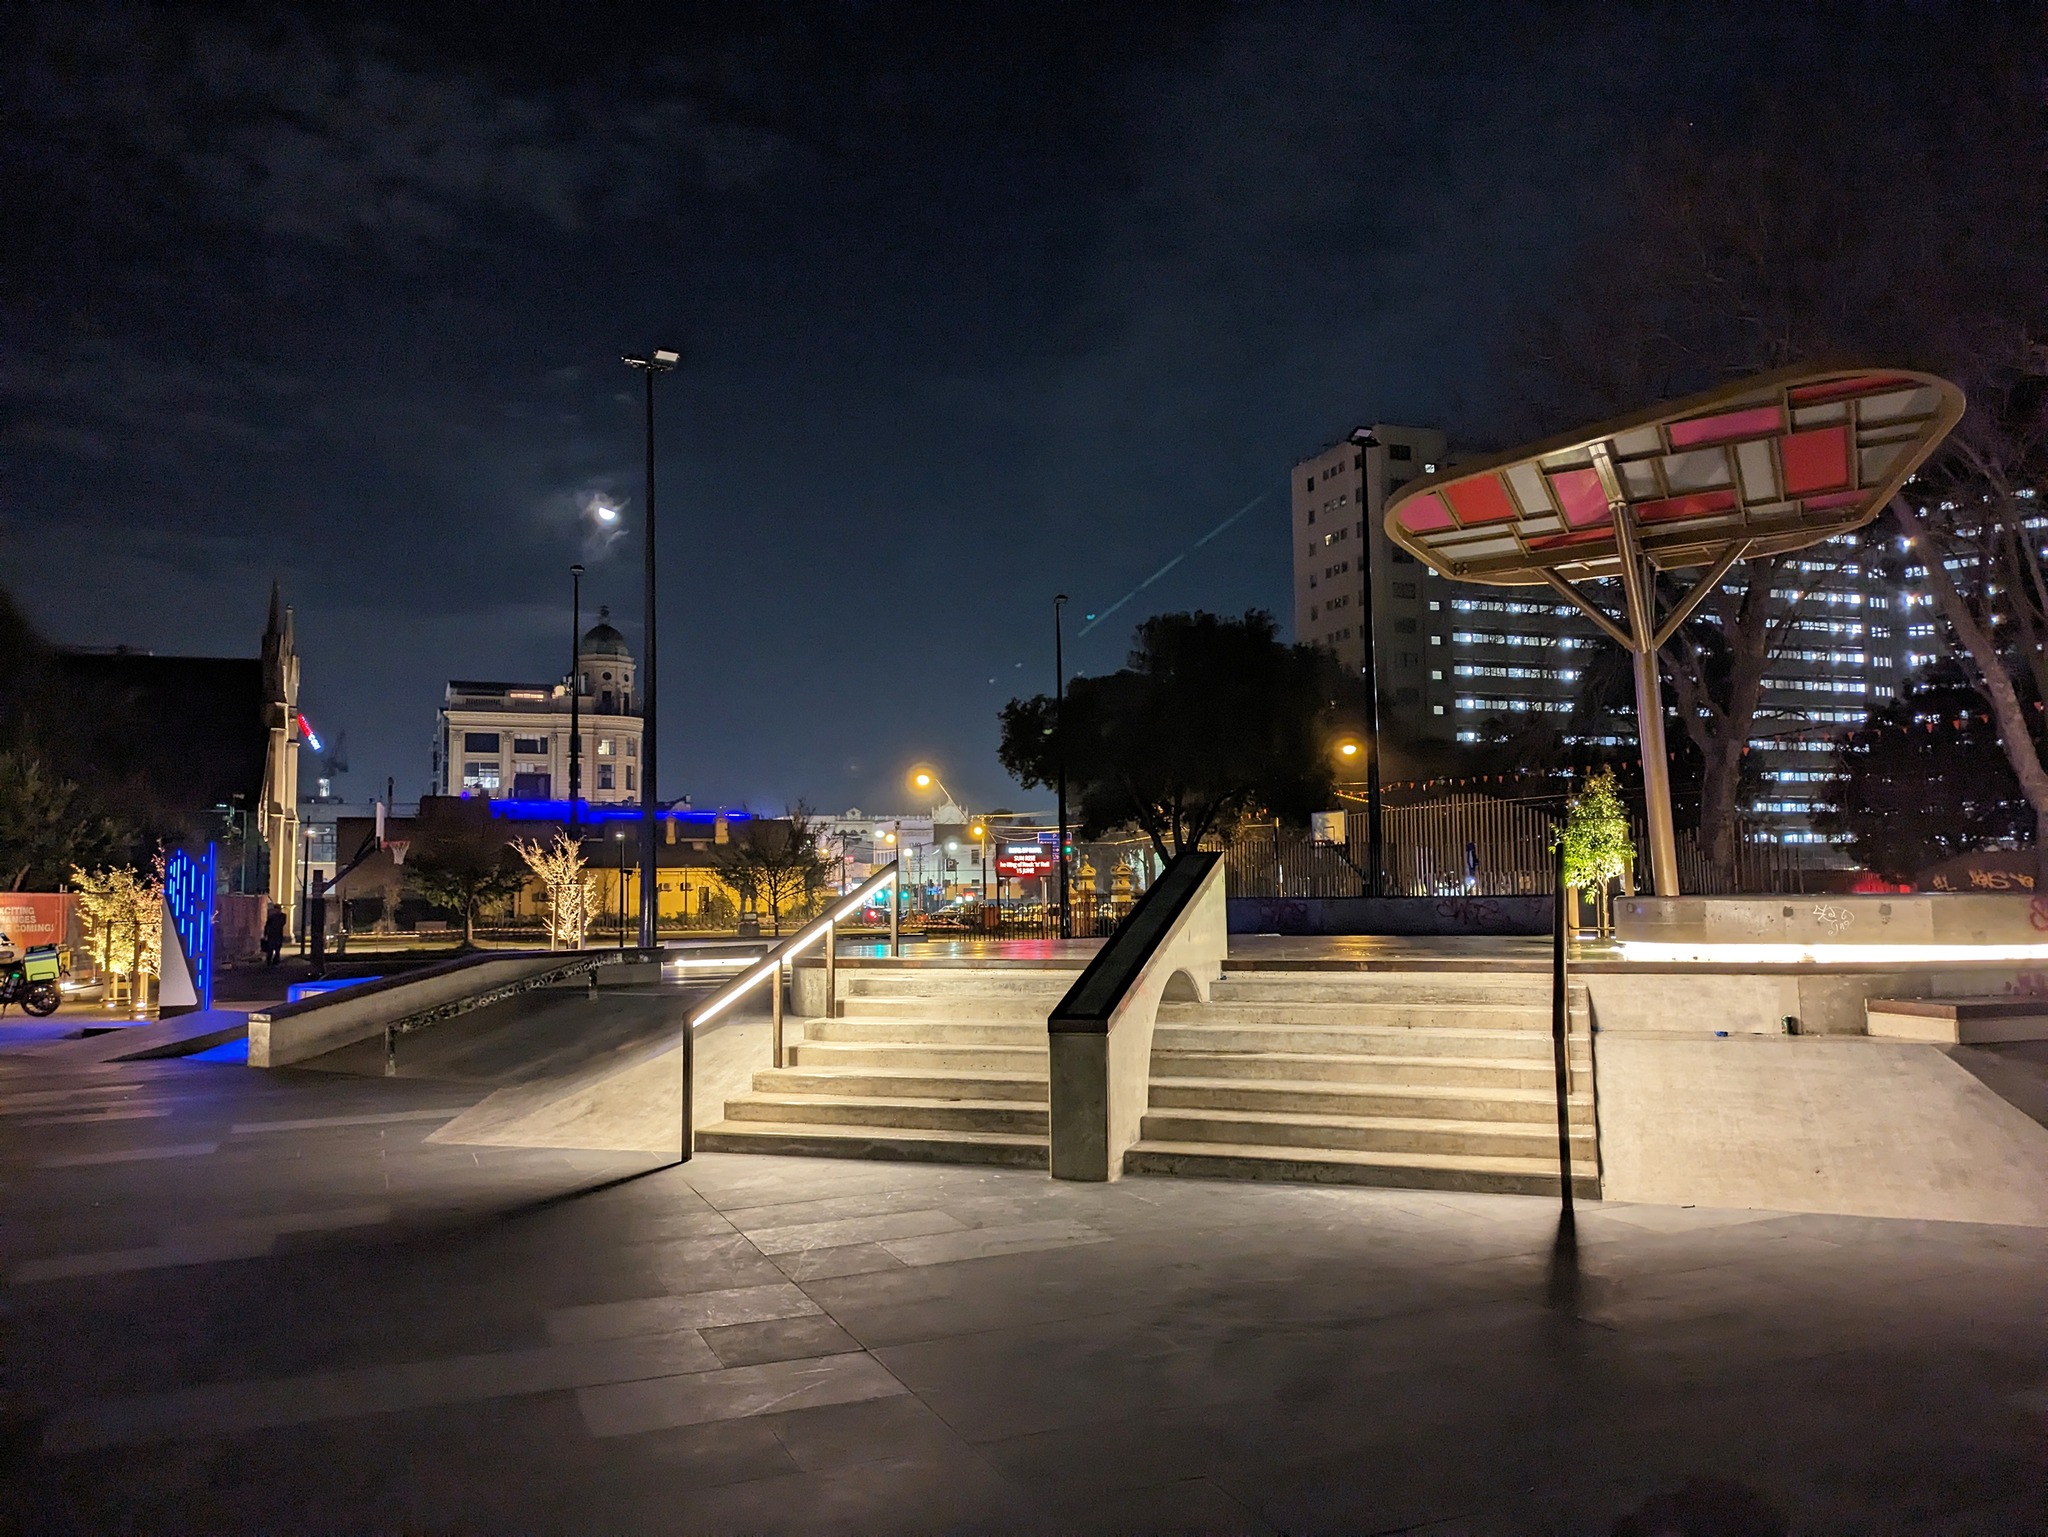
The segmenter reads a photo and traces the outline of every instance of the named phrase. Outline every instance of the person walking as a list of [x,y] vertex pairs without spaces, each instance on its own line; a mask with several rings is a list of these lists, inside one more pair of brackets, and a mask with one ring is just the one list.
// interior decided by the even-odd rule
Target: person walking
[[266,967],[278,965],[285,939],[286,918],[282,909],[272,902],[264,927],[262,937],[262,950]]

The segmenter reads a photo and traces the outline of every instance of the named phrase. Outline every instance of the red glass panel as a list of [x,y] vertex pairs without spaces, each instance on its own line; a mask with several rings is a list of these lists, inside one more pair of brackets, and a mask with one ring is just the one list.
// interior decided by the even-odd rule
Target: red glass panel
[[[1612,531],[1609,527],[1589,529],[1528,539],[1526,543],[1533,552],[1565,547],[1572,547],[1588,545],[1603,545],[1612,546]],[[1603,501],[1602,511],[1604,516],[1605,506]]]
[[1520,516],[1498,475],[1487,474],[1456,482],[1444,488],[1443,497],[1449,502],[1461,525],[1468,526],[1506,521]]
[[1813,404],[1913,385],[1919,381],[1895,376],[1868,374],[1792,389],[1788,397],[1796,404]]
[[1557,471],[1550,476],[1553,494],[1567,521],[1575,529],[1609,522],[1608,502],[1597,472],[1590,468]]
[[1863,501],[1868,493],[1862,491],[1845,491],[1805,498],[1804,508],[1810,512],[1826,511],[1855,505]]
[[1759,436],[1781,430],[1784,424],[1781,408],[1776,403],[1672,423],[1668,428],[1668,435],[1674,450]]
[[1783,467],[1785,488],[1788,495],[1803,496],[1813,492],[1831,490],[1847,485],[1851,479],[1847,426],[1833,426],[1787,435],[1780,440],[1780,454]]
[[1737,504],[1733,491],[1713,490],[1635,504],[1634,513],[1641,520],[1647,522],[1668,521],[1733,510]]
[[1439,498],[1433,492],[1415,497],[1402,506],[1399,516],[1399,524],[1410,533],[1418,534],[1443,530],[1453,527],[1453,521]]

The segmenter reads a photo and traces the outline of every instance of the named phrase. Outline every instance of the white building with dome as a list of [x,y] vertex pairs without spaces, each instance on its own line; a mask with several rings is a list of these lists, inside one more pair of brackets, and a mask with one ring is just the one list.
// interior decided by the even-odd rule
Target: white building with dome
[[[433,793],[456,796],[467,793],[528,800],[567,800],[570,792],[570,696],[568,682],[523,683],[450,679],[438,717],[433,756]],[[581,737],[581,795],[590,804],[638,803],[642,725],[635,685],[636,664],[623,635],[609,623],[606,608],[578,645],[576,674],[578,727]]]

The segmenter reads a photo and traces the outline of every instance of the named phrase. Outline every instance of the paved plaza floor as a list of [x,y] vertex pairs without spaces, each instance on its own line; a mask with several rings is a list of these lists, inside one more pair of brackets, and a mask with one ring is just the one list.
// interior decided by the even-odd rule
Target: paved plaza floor
[[1561,1243],[1554,1205],[1537,1199],[1136,1179],[1085,1187],[1009,1170],[711,1156],[663,1169],[636,1158],[439,1145],[424,1140],[480,1088],[176,1061],[62,1072],[0,1055],[0,1262],[5,1268],[7,1439],[0,1528],[30,1532],[2001,1532],[2048,1531],[2048,1230],[1630,1206],[1582,1206],[1574,1243]]

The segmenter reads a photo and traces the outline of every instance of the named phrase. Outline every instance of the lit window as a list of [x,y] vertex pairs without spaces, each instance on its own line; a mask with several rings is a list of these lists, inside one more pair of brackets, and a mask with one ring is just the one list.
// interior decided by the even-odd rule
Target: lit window
[[597,747],[597,752],[600,757],[614,756],[614,739],[607,737],[599,737]]

